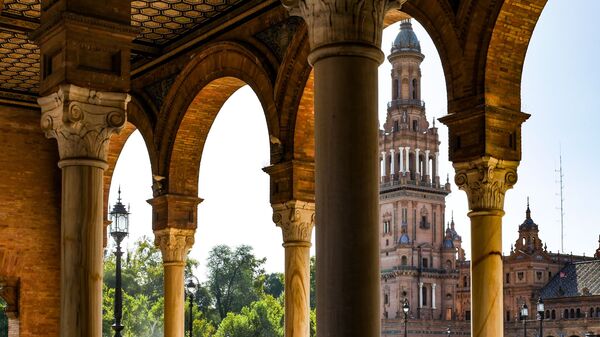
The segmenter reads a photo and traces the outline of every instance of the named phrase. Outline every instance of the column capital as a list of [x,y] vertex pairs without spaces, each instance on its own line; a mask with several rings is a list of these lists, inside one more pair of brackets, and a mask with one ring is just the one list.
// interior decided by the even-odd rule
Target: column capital
[[469,216],[475,215],[479,212],[488,212],[492,211],[503,214],[504,196],[506,191],[511,188],[517,181],[518,177],[517,173],[518,161],[510,161],[497,159],[492,157],[486,156],[473,161],[454,163],[453,165],[456,171],[455,180],[456,185],[467,194],[470,209]]
[[120,131],[126,122],[126,110],[130,97],[127,93],[107,92],[97,91],[73,85],[66,84],[59,86],[58,92],[37,99],[42,111],[41,126],[47,138],[57,138],[60,160],[75,159],[88,159],[103,161],[107,161],[108,142],[112,133]]
[[[308,28],[309,41],[312,52],[308,59],[313,65],[318,59],[334,55],[359,55],[371,58],[380,63],[385,59],[380,49],[381,43],[386,1],[380,0],[355,1],[351,0],[282,0],[283,5],[290,10],[292,15],[301,16],[307,24]],[[319,50],[323,46],[335,47],[335,50]]]
[[184,264],[186,257],[194,242],[195,229],[166,228],[164,229],[156,230],[154,231],[155,237],[155,244],[161,251],[164,263]]
[[282,229],[283,234],[284,246],[291,244],[300,244],[310,246],[311,242],[312,230],[314,226],[315,214],[315,203],[293,200],[284,203],[272,204],[273,212],[273,222]]

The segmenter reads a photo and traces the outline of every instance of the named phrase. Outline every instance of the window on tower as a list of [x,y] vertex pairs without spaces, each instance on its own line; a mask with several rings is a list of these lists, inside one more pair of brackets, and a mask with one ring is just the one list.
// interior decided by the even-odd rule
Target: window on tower
[[413,131],[418,131],[418,122],[417,120],[413,120]]
[[394,124],[393,132],[398,132],[399,130],[399,123],[397,119],[396,121],[395,119]]
[[422,302],[423,306],[427,306],[427,289],[424,285],[422,288]]
[[412,99],[418,99],[418,85],[417,80],[416,78],[412,80],[412,88],[413,90],[412,95]]
[[393,86],[392,99],[398,99],[399,86],[398,83],[399,83],[398,79],[394,79],[393,82]]
[[406,266],[407,264],[407,258],[406,256],[402,256],[401,259],[401,264],[402,266]]

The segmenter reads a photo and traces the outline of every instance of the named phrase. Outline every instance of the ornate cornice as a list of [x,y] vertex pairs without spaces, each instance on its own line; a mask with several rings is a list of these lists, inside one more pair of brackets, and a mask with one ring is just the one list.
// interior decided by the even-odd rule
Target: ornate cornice
[[58,92],[38,99],[38,103],[42,108],[41,126],[47,138],[57,138],[59,151],[61,160],[70,159],[89,159],[107,161],[108,142],[112,133],[120,131],[126,122],[126,110],[130,97],[127,93],[100,92],[72,85],[60,85]]
[[307,22],[310,46],[313,50],[324,45],[347,42],[370,45],[379,48],[381,41],[386,1],[382,0],[367,0],[363,1],[345,0],[282,0],[283,5],[290,10],[292,15],[300,16]]
[[195,230],[191,229],[167,228],[166,229],[156,230],[154,231],[155,237],[155,244],[161,251],[164,263],[170,263],[183,264],[189,251],[194,243],[194,238]]
[[288,244],[303,244],[310,245],[315,216],[315,203],[293,200],[284,203],[272,204],[273,212],[273,222],[282,229],[283,234],[284,246]]
[[503,213],[504,197],[506,191],[511,188],[518,181],[517,170],[519,162],[513,161],[500,160],[492,157],[487,156],[479,159],[468,162],[453,163],[456,171],[455,180],[456,185],[467,194],[469,205],[470,215],[476,212],[481,212],[498,211]]

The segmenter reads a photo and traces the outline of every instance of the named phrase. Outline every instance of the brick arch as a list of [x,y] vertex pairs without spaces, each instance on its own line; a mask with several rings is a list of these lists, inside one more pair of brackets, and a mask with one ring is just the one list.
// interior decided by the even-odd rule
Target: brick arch
[[[141,103],[134,98],[128,105],[127,115],[128,120],[119,134],[114,134],[110,139],[107,159],[108,167],[105,171],[103,179],[103,211],[105,223],[104,230],[104,247],[107,243],[107,231],[109,204],[109,193],[113,174],[117,163],[125,144],[133,132],[139,130],[146,145],[147,151],[152,167],[156,161],[156,154],[152,140],[153,135],[152,130],[151,123],[141,107]],[[149,187],[152,182],[148,182]]]
[[160,120],[157,130],[161,130],[160,159],[154,173],[167,178],[166,192],[176,194],[197,195],[198,174],[203,147],[212,124],[225,101],[238,89],[246,84],[251,87],[261,103],[265,115],[269,134],[279,137],[279,128],[277,110],[274,103],[272,82],[265,67],[261,63],[259,57],[241,45],[230,42],[221,42],[208,47],[196,55],[179,75],[170,90],[161,109],[160,116],[168,116],[161,126]]
[[521,99],[520,95],[522,70],[527,50],[533,31],[547,0],[505,0],[501,7],[493,29],[487,53],[485,68],[485,104],[493,106],[497,106],[520,112],[521,104]]

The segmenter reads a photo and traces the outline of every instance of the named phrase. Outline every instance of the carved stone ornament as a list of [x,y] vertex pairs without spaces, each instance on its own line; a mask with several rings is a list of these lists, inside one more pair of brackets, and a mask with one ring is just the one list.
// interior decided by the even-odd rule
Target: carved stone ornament
[[194,243],[194,238],[195,230],[191,229],[168,228],[154,231],[155,237],[155,245],[162,251],[163,262],[167,263],[178,262],[182,263],[184,262],[189,251],[192,247]]
[[466,192],[468,198],[470,210],[475,212],[480,211],[488,211],[492,210],[503,211],[504,200],[505,192],[514,186],[518,178],[517,173],[517,169],[519,162],[501,160],[490,157],[484,157],[470,162],[455,163],[454,167],[456,171],[455,182],[458,187]]
[[107,157],[108,142],[112,133],[120,131],[126,122],[126,108],[131,96],[125,93],[100,92],[72,85],[60,85],[58,92],[38,99],[38,103],[42,108],[41,126],[47,138],[57,138],[59,152],[61,160],[85,158],[106,161]]
[[310,46],[314,49],[327,44],[343,42],[361,43],[378,47],[381,45],[381,41],[386,0],[365,0],[361,1],[351,0],[282,0],[283,5],[290,10],[292,15],[300,16],[307,22]]
[[310,202],[296,201],[288,201],[288,202],[276,204],[272,204],[273,212],[273,222],[282,229],[284,243],[299,242],[311,243],[312,230],[314,226],[315,210],[315,204]]

